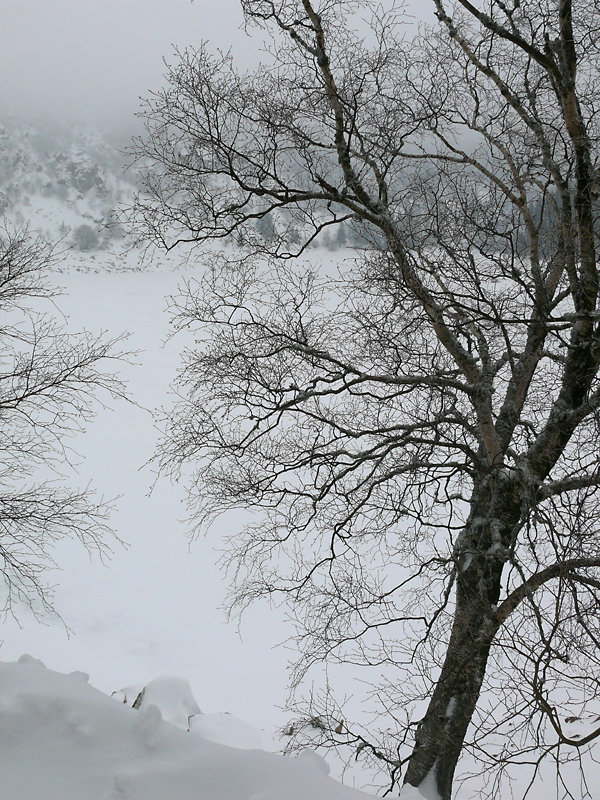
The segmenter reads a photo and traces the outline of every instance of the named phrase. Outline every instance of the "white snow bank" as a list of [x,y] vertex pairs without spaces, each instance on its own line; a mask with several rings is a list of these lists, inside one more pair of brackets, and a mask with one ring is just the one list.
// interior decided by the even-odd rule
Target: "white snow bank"
[[[401,800],[430,800],[429,796],[422,793],[419,788],[408,785],[404,785],[401,791],[399,796]],[[432,800],[436,800],[439,798],[439,794],[430,799]]]
[[423,783],[418,788],[405,784],[400,791],[399,800],[441,800],[439,793],[437,789],[433,772],[430,772]]
[[[164,721],[157,705],[149,704],[139,711],[106,696],[89,686],[86,675],[78,672],[66,675],[47,670],[41,663],[26,656],[16,663],[0,663],[0,766],[2,800],[175,800],[362,800],[369,796],[338,784],[323,774],[323,765],[312,758],[289,759],[261,751],[232,749],[187,733]],[[168,681],[162,689],[174,690],[174,682]]]
[[275,736],[271,736],[263,729],[259,729],[252,726],[228,712],[222,713],[203,714],[198,705],[187,680],[173,676],[163,676],[150,681],[147,685],[135,684],[112,693],[113,697],[138,710],[146,710],[151,704],[158,707],[164,720],[201,738],[220,744],[240,749],[257,749],[269,751],[277,751],[282,749]]
[[114,693],[112,695],[139,710],[146,710],[149,706],[154,705],[158,707],[164,720],[184,730],[189,730],[191,717],[201,713],[187,680],[173,676],[161,676],[151,681],[143,687],[131,686]]
[[265,731],[253,727],[230,713],[214,713],[210,714],[202,714],[192,717],[190,721],[190,730],[192,734],[213,742],[236,748],[248,750],[256,749],[265,750],[274,750],[278,749],[274,740],[268,736]]

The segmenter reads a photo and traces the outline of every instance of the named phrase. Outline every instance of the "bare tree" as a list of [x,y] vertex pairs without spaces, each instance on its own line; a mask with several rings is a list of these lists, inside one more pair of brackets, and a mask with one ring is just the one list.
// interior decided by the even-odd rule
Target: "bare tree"
[[[67,333],[57,316],[53,298],[56,293],[48,280],[48,273],[57,261],[55,250],[23,229],[6,229],[0,234],[0,294],[2,354],[0,360],[0,565],[3,611],[18,615],[20,606],[28,606],[36,616],[54,612],[52,588],[47,579],[47,571],[57,566],[53,558],[53,546],[60,540],[71,537],[79,539],[90,552],[106,558],[111,552],[110,542],[116,540],[107,523],[110,507],[89,489],[79,490],[68,487],[65,473],[71,470],[73,454],[68,447],[69,438],[82,429],[91,417],[99,392],[108,397],[124,394],[123,384],[110,368],[110,362],[123,357],[117,341],[85,332],[78,334]],[[54,313],[43,309],[49,305]]]
[[[185,51],[168,74],[169,86],[150,98],[144,115],[148,133],[136,145],[147,166],[145,186],[131,215],[146,235],[166,247],[235,237],[242,248],[211,257],[205,278],[189,285],[179,305],[178,325],[198,331],[199,346],[187,352],[179,383],[181,395],[162,446],[162,467],[175,473],[193,462],[190,508],[199,526],[232,507],[256,508],[258,520],[228,542],[235,571],[234,607],[263,596],[287,598],[296,617],[302,657],[293,679],[298,685],[311,665],[336,661],[384,675],[374,694],[385,714],[384,728],[355,728],[328,694],[306,718],[323,744],[344,745],[388,769],[392,781],[450,800],[458,757],[465,751],[464,770],[482,773],[489,796],[497,797],[508,764],[529,765],[532,784],[547,758],[554,759],[559,797],[588,797],[585,783],[570,785],[559,767],[573,758],[583,764],[598,732],[600,542],[598,535],[600,352],[596,243],[600,14],[597,4],[564,0],[457,2],[433,1],[440,26],[407,41],[398,11],[351,0],[241,0],[248,26],[272,37],[264,67],[240,75],[228,55],[211,55],[206,47]],[[364,248],[336,277],[293,262],[323,229],[350,224],[363,236]],[[256,219],[273,218],[270,238],[257,235]],[[572,732],[576,716],[592,727]]]

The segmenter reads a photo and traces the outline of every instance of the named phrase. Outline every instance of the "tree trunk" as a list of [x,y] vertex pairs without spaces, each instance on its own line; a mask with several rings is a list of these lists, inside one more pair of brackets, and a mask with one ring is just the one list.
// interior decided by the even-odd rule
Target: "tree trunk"
[[492,641],[497,629],[495,609],[499,596],[503,560],[491,558],[489,552],[475,554],[465,569],[458,576],[454,622],[444,663],[426,713],[417,730],[415,745],[404,780],[408,784],[419,787],[426,779],[434,782],[442,800],[450,800],[455,768],[463,746],[464,739],[479,697]]

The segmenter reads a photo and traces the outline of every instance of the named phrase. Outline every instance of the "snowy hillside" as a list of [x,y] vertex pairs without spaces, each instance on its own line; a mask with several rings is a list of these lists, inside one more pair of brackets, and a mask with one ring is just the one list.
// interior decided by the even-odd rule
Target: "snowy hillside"
[[[132,241],[118,221],[119,213],[132,202],[138,175],[134,166],[128,171],[124,168],[128,157],[124,154],[131,143],[129,136],[103,133],[97,129],[80,125],[62,129],[15,119],[0,113],[0,216],[4,223],[25,224],[51,242],[61,242],[65,249],[71,248],[76,252],[90,253],[117,252]],[[354,245],[361,246],[365,240],[352,225],[340,225],[334,235],[325,230],[318,238],[318,245],[333,252]],[[293,242],[297,234],[293,218],[283,212],[257,221],[255,226],[258,233],[269,240],[277,231],[287,231]]]
[[116,146],[99,132],[80,127],[59,130],[5,118],[0,121],[0,214],[8,220],[20,224],[25,223],[51,241],[62,240],[65,246],[82,251],[103,250],[124,236],[122,230],[114,224],[115,210],[119,204],[132,196],[133,185],[123,172],[123,157]]
[[158,694],[165,713],[154,702],[135,710],[116,698],[110,698],[89,686],[86,675],[80,672],[67,675],[47,670],[40,661],[24,655],[17,663],[0,663],[0,765],[3,800],[168,800],[312,800],[359,800],[368,796],[338,784],[327,776],[328,768],[324,761],[311,752],[295,758],[286,758],[258,750],[238,749],[210,741],[198,731],[187,732],[162,719],[180,705],[182,681],[162,680]]

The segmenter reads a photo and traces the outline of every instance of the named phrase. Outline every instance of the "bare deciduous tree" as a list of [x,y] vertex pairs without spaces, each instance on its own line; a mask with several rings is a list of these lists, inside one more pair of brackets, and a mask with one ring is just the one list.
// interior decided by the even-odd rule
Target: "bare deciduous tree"
[[[600,541],[598,534],[600,351],[596,242],[600,16],[597,4],[557,0],[434,3],[439,25],[409,41],[403,37],[399,12],[348,0],[241,0],[248,26],[273,37],[265,66],[241,75],[228,56],[211,55],[206,47],[181,53],[165,90],[151,96],[145,114],[148,135],[138,142],[138,152],[151,167],[132,215],[146,235],[166,247],[235,237],[243,249],[214,257],[204,280],[190,286],[179,306],[178,324],[198,331],[200,346],[188,352],[180,378],[181,402],[174,411],[162,451],[162,467],[176,471],[193,462],[191,509],[198,524],[233,507],[261,509],[262,515],[229,543],[235,570],[234,605],[283,594],[295,611],[302,657],[295,682],[314,664],[337,661],[384,672],[385,682],[374,692],[387,715],[383,731],[358,729],[336,711],[330,697],[310,716],[323,744],[345,745],[387,767],[392,780],[449,800],[459,755],[465,750],[479,766],[490,795],[497,798],[504,770],[513,762],[529,765],[533,782],[547,757],[555,759],[559,797],[582,797],[587,787],[561,784],[560,765],[573,758],[584,762],[599,725],[573,733],[573,717],[593,719],[598,712]],[[292,262],[323,229],[342,224],[359,229],[366,246],[336,277]],[[272,218],[270,238],[260,237],[255,220]],[[357,14],[370,10],[372,18],[355,33]]]
[[85,332],[78,334],[67,333],[55,314],[45,309],[56,293],[48,280],[48,272],[58,260],[54,249],[22,229],[5,228],[0,236],[0,294],[2,355],[0,359],[0,570],[2,589],[1,611],[19,615],[19,606],[28,606],[36,616],[55,611],[46,571],[55,567],[53,548],[57,541],[70,537],[78,538],[90,552],[105,557],[111,553],[110,540],[116,541],[107,523],[109,506],[89,489],[79,490],[68,487],[64,472],[70,470],[72,455],[67,442],[91,418],[99,392],[112,397],[124,394],[122,382],[107,369],[112,360],[124,358],[117,341]]

